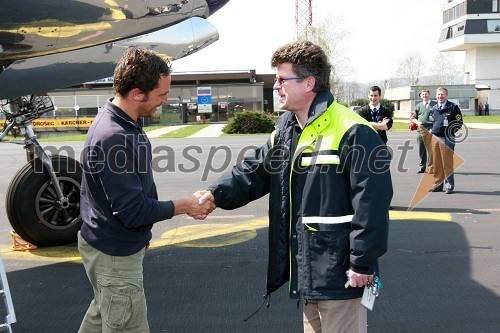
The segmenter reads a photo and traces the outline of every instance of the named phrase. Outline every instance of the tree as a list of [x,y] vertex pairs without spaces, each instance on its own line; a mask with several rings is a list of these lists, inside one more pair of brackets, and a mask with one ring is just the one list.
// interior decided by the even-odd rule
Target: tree
[[343,17],[333,17],[331,13],[324,20],[319,22],[312,30],[299,33],[298,40],[309,40],[318,45],[323,49],[328,56],[332,65],[330,80],[332,93],[336,100],[350,101],[344,99],[346,89],[349,89],[342,83],[344,77],[348,77],[353,70],[349,60],[343,47],[343,42],[348,34],[348,33],[344,28]]
[[405,82],[412,86],[417,85],[420,79],[421,72],[424,62],[422,57],[418,52],[408,53],[408,55],[400,61],[398,69],[398,76],[408,82]]
[[459,67],[456,64],[454,56],[447,52],[439,52],[434,59],[433,64],[431,68],[431,75],[429,79],[430,84],[437,85],[442,85],[453,84],[456,78],[460,73]]
[[338,93],[337,99],[343,101],[344,101],[349,105],[358,105],[353,103],[355,99],[363,97],[367,94],[362,90],[360,85],[358,82],[352,81],[344,81],[340,82],[340,90]]

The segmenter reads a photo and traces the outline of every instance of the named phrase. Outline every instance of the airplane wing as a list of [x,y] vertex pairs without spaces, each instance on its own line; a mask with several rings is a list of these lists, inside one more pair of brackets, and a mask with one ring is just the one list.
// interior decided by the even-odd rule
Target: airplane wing
[[218,39],[218,32],[212,24],[202,18],[194,17],[170,27],[144,35],[101,45],[93,46],[88,48],[15,61],[0,74],[0,99],[6,99],[35,93],[46,92],[52,90],[112,76],[116,63],[123,54],[124,50],[130,47],[144,47],[152,49],[157,53],[171,60],[179,59],[197,51],[209,45]]
[[112,76],[114,67],[126,48],[135,46],[153,49],[158,53],[171,60],[182,58],[218,40],[218,31],[205,19],[226,4],[230,0],[115,0],[111,1],[93,0],[23,0],[21,6],[18,0],[2,0],[0,15],[0,75],[0,99],[11,99],[21,96],[49,91]]

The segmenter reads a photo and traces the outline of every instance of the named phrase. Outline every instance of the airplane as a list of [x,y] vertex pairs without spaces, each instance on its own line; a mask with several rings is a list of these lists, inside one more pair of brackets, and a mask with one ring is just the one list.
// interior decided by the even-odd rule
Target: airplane
[[[5,118],[3,128],[0,132],[0,140],[23,144],[27,152],[27,163],[14,175],[7,190],[5,203],[7,215],[14,230],[21,239],[35,246],[56,246],[75,242],[82,222],[79,211],[79,194],[82,172],[80,163],[71,157],[60,155],[48,155],[38,141],[33,128],[33,120],[56,109],[46,92],[112,76],[116,64],[126,49],[132,47],[144,47],[152,49],[161,56],[172,61],[190,55],[218,40],[218,30],[206,19],[229,2],[228,0],[2,0],[0,15],[0,107]],[[25,134],[22,141],[6,140],[7,135],[19,132]]]

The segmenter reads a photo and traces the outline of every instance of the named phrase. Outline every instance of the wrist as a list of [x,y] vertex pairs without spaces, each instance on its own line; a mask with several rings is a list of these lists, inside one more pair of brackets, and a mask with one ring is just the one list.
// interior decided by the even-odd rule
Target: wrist
[[173,201],[174,207],[174,215],[178,215],[183,214],[187,212],[187,208],[186,199],[178,199],[180,200],[175,200]]

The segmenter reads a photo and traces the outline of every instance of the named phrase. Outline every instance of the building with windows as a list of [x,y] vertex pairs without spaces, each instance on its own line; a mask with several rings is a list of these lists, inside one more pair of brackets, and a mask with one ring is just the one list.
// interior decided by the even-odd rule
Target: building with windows
[[[171,87],[167,104],[158,108],[155,115],[149,119],[145,119],[145,125],[169,125],[199,122],[203,119],[209,122],[226,122],[237,112],[247,110],[261,111],[270,113],[274,112],[273,89],[275,74],[258,74],[253,70],[235,71],[173,73]],[[52,91],[48,93],[57,109],[45,114],[34,122],[35,131],[40,132],[46,131],[57,132],[85,131],[89,126],[99,107],[114,95],[112,77],[85,83],[80,85]],[[199,89],[204,91],[204,97],[200,98]],[[206,103],[201,106],[200,102]]]
[[[500,0],[449,0],[443,8],[443,23],[438,45],[439,51],[465,51],[464,83],[460,85],[444,85],[449,91],[448,99],[459,106],[464,114],[471,115],[488,114],[500,114]],[[428,89],[431,93],[431,98],[435,100],[435,92],[438,86],[430,85],[421,85],[392,88],[384,91],[384,98],[391,100],[395,107],[395,115],[399,117],[408,117],[410,113],[421,100],[419,94],[422,89]]]
[[464,74],[466,84],[472,84],[476,86],[478,92],[477,101],[475,107],[488,104],[490,110],[495,113],[500,112],[500,0],[448,0],[443,12],[443,24],[438,46],[440,51],[466,51]]
[[[415,106],[422,101],[420,94],[421,90],[426,89],[430,90],[431,99],[435,101],[436,92],[437,88],[442,87],[438,85],[419,85],[415,86],[407,86],[388,89],[384,92],[384,98],[391,100],[394,104],[395,108],[395,117],[409,117],[411,111],[415,110]],[[463,114],[468,115],[474,115],[478,113],[475,110],[475,105],[477,98],[477,90],[474,84],[466,84],[462,85],[441,85],[448,90],[448,100],[457,104],[460,108]]]

